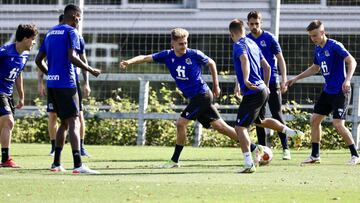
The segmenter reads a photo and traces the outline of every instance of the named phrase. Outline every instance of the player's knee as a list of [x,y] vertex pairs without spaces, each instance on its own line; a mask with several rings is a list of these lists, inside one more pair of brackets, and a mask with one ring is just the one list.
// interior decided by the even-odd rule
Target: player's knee
[[11,117],[8,118],[4,120],[4,127],[11,130],[12,128],[13,130],[14,124],[15,123],[13,118]]
[[344,126],[344,122],[343,121],[334,119],[332,122],[333,125],[337,130],[343,128]]
[[312,115],[310,121],[310,125],[313,126],[319,126],[322,120],[322,119],[319,118],[319,117]]
[[185,128],[187,126],[187,122],[183,121],[182,119],[178,119],[176,122],[176,127],[179,128]]

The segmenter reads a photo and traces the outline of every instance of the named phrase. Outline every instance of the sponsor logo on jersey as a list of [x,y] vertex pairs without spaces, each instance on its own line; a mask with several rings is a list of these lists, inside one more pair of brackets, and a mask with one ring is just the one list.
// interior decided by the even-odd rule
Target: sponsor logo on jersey
[[59,75],[48,75],[47,80],[59,80],[60,79]]
[[186,64],[191,65],[192,63],[191,59],[190,58],[186,58],[185,61]]
[[63,35],[65,31],[66,30],[54,30],[50,31],[47,35],[47,36],[54,35]]

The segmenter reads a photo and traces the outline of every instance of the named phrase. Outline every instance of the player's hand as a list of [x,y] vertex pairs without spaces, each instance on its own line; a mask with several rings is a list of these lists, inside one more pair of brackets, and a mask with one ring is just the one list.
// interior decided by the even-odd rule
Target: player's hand
[[286,88],[287,87],[289,87],[293,85],[294,83],[295,85],[296,79],[294,78],[289,80],[285,83]]
[[122,60],[119,65],[121,69],[125,70],[129,64],[126,60]]
[[288,81],[282,81],[280,84],[280,88],[281,94],[284,94],[288,89],[287,85],[286,87],[286,82]]
[[42,83],[38,83],[38,92],[39,96],[43,97],[44,95],[45,97],[46,93],[44,85]]
[[219,85],[214,85],[213,88],[213,95],[216,97],[214,98],[219,98],[221,90],[220,89]]
[[24,100],[22,99],[23,100],[19,100],[18,104],[16,106],[17,109],[21,109],[24,105]]
[[91,92],[91,89],[89,85],[88,84],[84,84],[83,89],[84,95],[85,97],[89,97]]
[[90,68],[89,72],[94,76],[96,77],[100,75],[101,71],[100,69],[92,68]]
[[254,84],[249,81],[244,81],[245,84],[248,89],[253,90],[258,90],[258,89],[257,85]]
[[240,99],[241,97],[241,90],[239,85],[237,85],[239,84],[235,85],[234,92],[236,98]]
[[347,93],[351,91],[351,85],[349,80],[345,80],[342,85],[342,91],[345,93]]

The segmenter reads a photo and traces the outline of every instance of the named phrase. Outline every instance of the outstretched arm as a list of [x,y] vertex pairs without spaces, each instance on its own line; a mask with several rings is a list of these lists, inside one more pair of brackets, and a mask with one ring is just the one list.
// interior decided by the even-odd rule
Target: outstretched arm
[[209,58],[209,60],[208,64],[207,64],[210,70],[212,76],[213,86],[213,90],[212,88],[214,96],[217,98],[220,96],[220,91],[221,91],[219,86],[217,70],[215,61],[213,59]]
[[153,60],[152,55],[141,55],[137,56],[127,60],[122,60],[119,65],[121,69],[126,69],[128,65],[135,64],[140,64],[148,62],[153,62]]
[[291,79],[286,82],[286,86],[288,86],[288,87],[293,85],[297,81],[304,78],[308,77],[317,73],[320,71],[320,66],[315,64],[312,64],[310,67],[298,75]]
[[343,83],[342,87],[342,91],[345,92],[349,92],[351,88],[351,86],[350,82],[355,70],[357,63],[353,56],[350,55],[345,58],[345,62],[347,65],[347,72],[346,77]]

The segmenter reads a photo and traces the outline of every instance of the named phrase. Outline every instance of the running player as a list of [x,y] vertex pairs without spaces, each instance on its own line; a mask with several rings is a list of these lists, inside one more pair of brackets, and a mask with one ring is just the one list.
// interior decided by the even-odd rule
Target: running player
[[[333,118],[332,123],[338,133],[342,136],[350,150],[351,156],[349,163],[351,165],[355,165],[359,163],[360,159],[353,140],[351,132],[345,127],[345,120],[351,96],[351,86],[350,82],[357,64],[354,58],[346,49],[343,44],[335,40],[327,38],[324,26],[320,20],[314,20],[308,25],[307,30],[311,40],[315,45],[313,64],[307,69],[287,82],[286,85],[291,86],[299,80],[308,77],[317,73],[320,71],[325,79],[325,84],[320,96],[315,104],[310,123],[311,127],[312,149],[311,155],[302,162],[306,164],[320,163],[321,123],[328,114],[332,112]],[[347,66],[347,70],[346,72],[345,62]]]
[[[29,56],[29,52],[36,42],[35,39],[38,33],[36,26],[31,24],[20,24],[16,31],[16,42],[11,44],[0,47],[0,88],[0,132],[1,151],[2,157],[0,167],[11,167],[16,168],[21,167],[15,163],[9,154],[9,149],[10,147],[12,130],[14,125],[14,114],[15,108],[21,109],[24,105],[24,101],[23,78],[21,73],[24,68]],[[15,83],[19,98],[18,104],[15,106],[13,98],[13,87]]]

